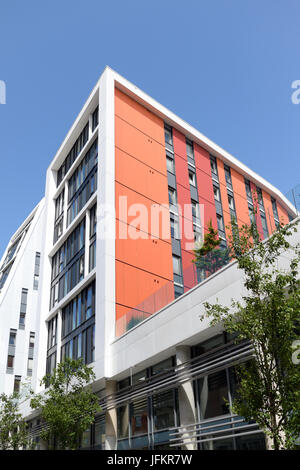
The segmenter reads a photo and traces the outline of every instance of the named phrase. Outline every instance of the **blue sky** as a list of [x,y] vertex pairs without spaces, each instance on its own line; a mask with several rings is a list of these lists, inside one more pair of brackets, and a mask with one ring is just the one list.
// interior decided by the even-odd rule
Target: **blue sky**
[[170,0],[124,0],[116,1],[76,0],[44,1],[0,0],[0,79],[5,81],[7,89],[7,103],[0,106],[0,210],[1,214],[0,253],[4,250],[9,238],[44,194],[45,172],[50,162],[105,66],[109,65],[271,182],[284,193],[299,182],[300,118],[300,105],[293,105],[291,99],[291,83],[300,78],[299,41],[300,2],[296,0]]

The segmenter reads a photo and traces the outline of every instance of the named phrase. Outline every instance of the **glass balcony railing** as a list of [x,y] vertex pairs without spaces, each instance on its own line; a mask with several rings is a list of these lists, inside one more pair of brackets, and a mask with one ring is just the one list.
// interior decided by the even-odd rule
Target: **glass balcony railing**
[[300,184],[299,184],[297,185],[289,191],[286,194],[287,199],[293,204],[296,210],[298,216],[300,213]]
[[[175,287],[179,287],[177,282],[175,285],[174,281],[165,281],[165,284],[157,289],[149,296],[143,300],[140,304],[129,310],[116,320],[116,337],[119,337],[145,320],[173,301],[175,296]],[[197,264],[192,264],[183,270],[183,293],[187,292],[194,287],[215,273],[228,264],[231,260],[227,249],[219,249],[217,248],[201,258]]]

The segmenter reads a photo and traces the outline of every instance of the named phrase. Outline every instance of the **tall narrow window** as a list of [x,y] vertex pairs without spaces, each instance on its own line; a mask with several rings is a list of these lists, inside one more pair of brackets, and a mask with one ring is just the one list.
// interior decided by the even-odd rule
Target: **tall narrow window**
[[14,381],[14,387],[13,391],[16,393],[19,393],[20,389],[21,380],[21,376],[15,376]]
[[11,330],[10,332],[8,348],[7,367],[7,373],[12,373],[12,370],[14,366],[14,361],[16,345],[16,330]]
[[249,180],[245,179],[245,186],[247,198],[248,202],[253,203],[251,187],[250,182]]
[[216,158],[213,156],[211,156],[210,159],[212,175],[214,178],[218,179],[218,175],[217,166]]
[[39,252],[36,252],[35,260],[34,275],[33,289],[36,290],[38,289],[39,281],[40,263],[40,256],[41,256]]
[[169,187],[168,190],[169,198],[169,202],[170,206],[173,206],[177,204],[176,192],[174,188]]
[[278,213],[276,200],[273,198],[271,198],[273,212],[274,220],[276,227],[279,227],[280,225],[280,223]]
[[98,124],[98,118],[99,110],[98,105],[97,107],[93,113],[92,116],[92,132],[94,131]]
[[196,186],[196,176],[195,172],[194,172],[190,170],[189,171],[189,181],[190,185],[195,186]]
[[189,163],[193,165],[194,165],[194,155],[193,142],[192,142],[187,139],[186,138],[186,142],[187,158]]
[[214,197],[216,201],[220,202],[221,198],[220,200],[220,191],[218,187],[217,186],[213,186]]
[[223,217],[219,214],[217,214],[217,222],[219,231],[220,231],[224,232],[225,228],[224,227]]
[[48,323],[48,349],[49,349],[56,345],[57,337],[57,314],[55,317],[51,319]]
[[12,346],[16,346],[16,331],[12,331],[10,332],[9,341],[9,345]]
[[175,174],[174,160],[172,156],[171,155],[167,153],[166,159],[167,161],[167,171],[172,174]]
[[226,165],[224,164],[225,179],[227,184],[228,187],[229,185],[229,188],[232,188],[232,182],[230,168]]
[[183,275],[182,274],[181,267],[181,260],[179,256],[173,255],[173,273],[179,276]]
[[14,356],[10,355],[8,355],[7,364],[7,369],[13,369],[14,365]]
[[170,149],[168,150],[173,150],[173,141],[172,130],[169,126],[165,124],[165,142],[166,148]]
[[191,204],[193,220],[196,223],[200,224],[200,211],[199,204],[195,201],[191,200]]
[[260,212],[262,213],[260,213],[261,217],[262,226],[263,230],[264,238],[267,238],[269,235],[267,224],[267,221],[264,213]]
[[27,303],[28,289],[22,289],[21,300],[20,312],[19,323],[19,327],[20,329],[24,329],[25,327],[25,320],[27,308]]

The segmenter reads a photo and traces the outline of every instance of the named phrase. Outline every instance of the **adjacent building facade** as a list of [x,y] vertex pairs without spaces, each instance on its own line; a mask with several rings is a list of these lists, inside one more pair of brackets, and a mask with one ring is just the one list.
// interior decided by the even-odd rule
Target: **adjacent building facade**
[[[81,447],[98,449],[161,448],[215,449],[220,448],[264,448],[264,436],[255,423],[245,423],[241,417],[232,416],[223,398],[232,401],[236,388],[233,365],[251,358],[252,351],[249,343],[237,346],[221,331],[199,320],[203,302],[217,297],[227,303],[233,294],[242,295],[243,284],[235,263],[226,263],[215,273],[196,270],[193,251],[201,242],[210,223],[218,231],[221,249],[226,250],[232,217],[240,226],[255,220],[262,239],[270,235],[281,221],[286,224],[296,216],[294,207],[276,188],[107,66],[47,170],[45,198],[13,237],[1,262],[0,275],[0,308],[2,361],[0,387],[8,393],[29,375],[34,391],[41,392],[40,379],[66,357],[81,358],[93,367],[96,375],[94,386],[102,406],[102,411],[84,437]],[[38,440],[39,421],[24,404],[24,411]],[[20,307],[14,293],[20,290]],[[25,328],[21,313],[26,315]],[[26,321],[30,309],[32,319]]]

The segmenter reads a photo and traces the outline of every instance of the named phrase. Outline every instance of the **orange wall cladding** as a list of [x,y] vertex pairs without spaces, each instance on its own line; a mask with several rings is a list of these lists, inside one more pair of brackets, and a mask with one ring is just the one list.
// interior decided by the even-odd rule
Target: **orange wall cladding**
[[[116,216],[116,304],[117,336],[125,332],[130,321],[134,322],[135,318],[145,318],[169,303],[174,299],[172,254],[171,240],[169,230],[169,211],[164,129],[164,122],[138,103],[117,89],[115,89],[115,182]],[[161,212],[160,221],[164,220],[168,228],[168,236],[164,232],[160,222],[158,234],[156,225],[151,224],[151,210],[155,208]],[[138,222],[137,218],[145,212],[146,216]],[[127,210],[121,210],[126,200]]]
[[[174,299],[172,248],[171,241],[164,125],[162,120],[131,98],[119,90],[115,88],[115,186],[116,208],[116,332],[118,336],[133,326],[135,321],[139,321],[154,313]],[[193,147],[199,204],[205,208],[201,213],[204,232],[210,219],[217,230],[217,222],[209,152],[194,142]],[[177,194],[177,202],[182,207],[191,202],[186,141],[185,135],[173,128],[173,139]],[[238,226],[250,223],[248,204],[244,176],[231,167],[231,177]],[[190,248],[191,240],[187,239],[183,229],[181,243],[181,254],[184,289],[185,293],[197,283],[194,262],[194,253]],[[216,157],[224,224],[230,227],[231,221],[223,161]],[[271,196],[262,189],[264,204],[269,233],[274,231],[275,227]],[[192,213],[185,212],[180,217],[181,227],[189,227],[191,233],[193,226]],[[155,207],[160,213],[160,222],[165,222],[164,226],[160,223],[158,232],[151,218],[151,210]],[[288,223],[288,214],[277,201],[278,216],[284,223]],[[257,218],[258,227],[262,230],[259,212]],[[230,235],[231,229],[226,227],[226,238]],[[136,220],[145,211],[143,220]],[[167,236],[164,230],[166,226],[168,230]],[[256,187],[251,183],[252,190]]]

